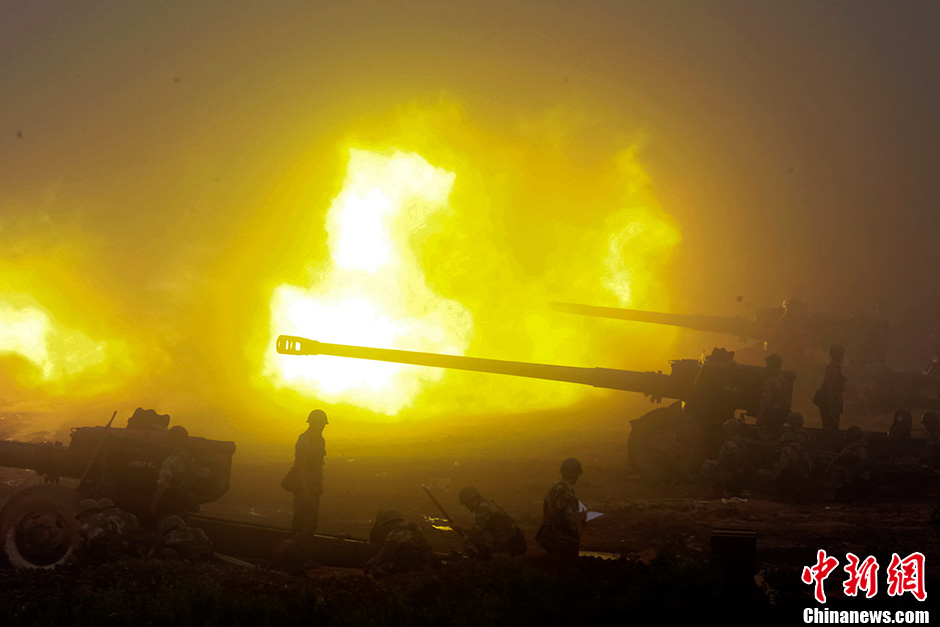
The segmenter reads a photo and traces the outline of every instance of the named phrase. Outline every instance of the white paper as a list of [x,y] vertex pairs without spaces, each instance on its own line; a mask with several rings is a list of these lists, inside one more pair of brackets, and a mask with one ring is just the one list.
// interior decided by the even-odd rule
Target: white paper
[[604,515],[603,513],[591,511],[588,511],[587,507],[579,499],[579,513],[585,512],[585,521],[590,521],[600,517]]

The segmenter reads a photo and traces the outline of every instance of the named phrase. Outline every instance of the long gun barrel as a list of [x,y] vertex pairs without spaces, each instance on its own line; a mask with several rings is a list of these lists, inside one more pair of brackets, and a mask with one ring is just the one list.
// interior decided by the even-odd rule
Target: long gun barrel
[[278,353],[289,355],[327,355],[414,365],[492,373],[581,384],[602,388],[643,393],[655,400],[665,398],[684,399],[691,390],[694,380],[686,368],[668,375],[658,372],[642,372],[612,369],[552,365],[430,353],[326,343],[295,336],[278,336],[276,347]]
[[555,302],[551,305],[555,311],[578,315],[648,323],[686,328],[700,331],[729,334],[745,340],[750,339],[767,340],[771,330],[763,328],[754,322],[741,317],[702,315],[676,314],[621,308],[603,307],[569,303]]

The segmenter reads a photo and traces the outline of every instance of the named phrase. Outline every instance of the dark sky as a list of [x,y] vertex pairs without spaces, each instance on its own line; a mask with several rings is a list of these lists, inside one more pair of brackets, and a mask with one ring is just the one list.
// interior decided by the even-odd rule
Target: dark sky
[[[333,175],[340,166],[335,148],[367,121],[374,144],[376,120],[409,103],[432,108],[442,100],[459,103],[482,138],[508,137],[520,121],[563,109],[579,119],[569,157],[574,173],[631,138],[642,138],[640,157],[660,204],[682,232],[662,285],[675,311],[741,315],[797,294],[816,309],[839,314],[868,313],[878,300],[888,300],[895,323],[926,325],[940,315],[940,281],[936,278],[940,156],[940,4],[929,2],[433,2],[167,1],[163,2],[0,0],[0,244],[29,261],[54,253],[70,268],[35,275],[60,280],[63,291],[86,292],[115,318],[115,308],[149,329],[167,328],[177,344],[196,344],[180,330],[182,318],[215,314],[197,294],[210,291],[233,302],[242,287],[230,268],[259,253],[246,234],[263,232],[265,245],[277,247],[278,214],[267,202],[288,171],[310,155]],[[15,276],[26,266],[8,258],[0,268],[7,286],[26,284]],[[505,208],[509,231],[533,217]],[[322,189],[317,199],[324,211],[335,188]],[[283,261],[257,262],[268,270]],[[264,309],[249,298],[245,307]]]

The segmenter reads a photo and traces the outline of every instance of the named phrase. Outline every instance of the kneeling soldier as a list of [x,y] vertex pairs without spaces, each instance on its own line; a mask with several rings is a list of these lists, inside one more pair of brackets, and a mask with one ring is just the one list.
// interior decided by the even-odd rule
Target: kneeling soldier
[[364,565],[365,574],[378,578],[398,573],[433,569],[435,562],[435,558],[428,542],[415,524],[406,521],[397,509],[392,508],[381,511],[369,539],[382,542],[381,550]]
[[527,548],[525,538],[512,519],[505,511],[490,500],[485,498],[474,487],[465,487],[459,494],[459,503],[475,514],[474,526],[467,530],[457,529],[467,536],[467,547],[474,557],[485,559],[495,552],[508,553],[514,555],[524,554]]

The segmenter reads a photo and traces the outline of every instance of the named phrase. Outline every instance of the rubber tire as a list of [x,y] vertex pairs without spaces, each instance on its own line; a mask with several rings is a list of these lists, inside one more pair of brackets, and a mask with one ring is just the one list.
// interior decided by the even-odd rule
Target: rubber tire
[[[59,485],[37,485],[26,489],[14,495],[6,504],[0,512],[0,546],[11,566],[22,569],[51,569],[71,561],[80,544],[79,524],[75,517],[82,496],[77,492]],[[55,546],[49,558],[40,559],[23,552],[20,524],[42,516],[57,529]]]
[[656,483],[673,480],[683,480],[699,472],[706,458],[707,446],[706,435],[700,424],[682,410],[681,401],[666,407],[660,407],[631,422],[631,431],[628,441],[628,459],[634,469],[645,482]]

